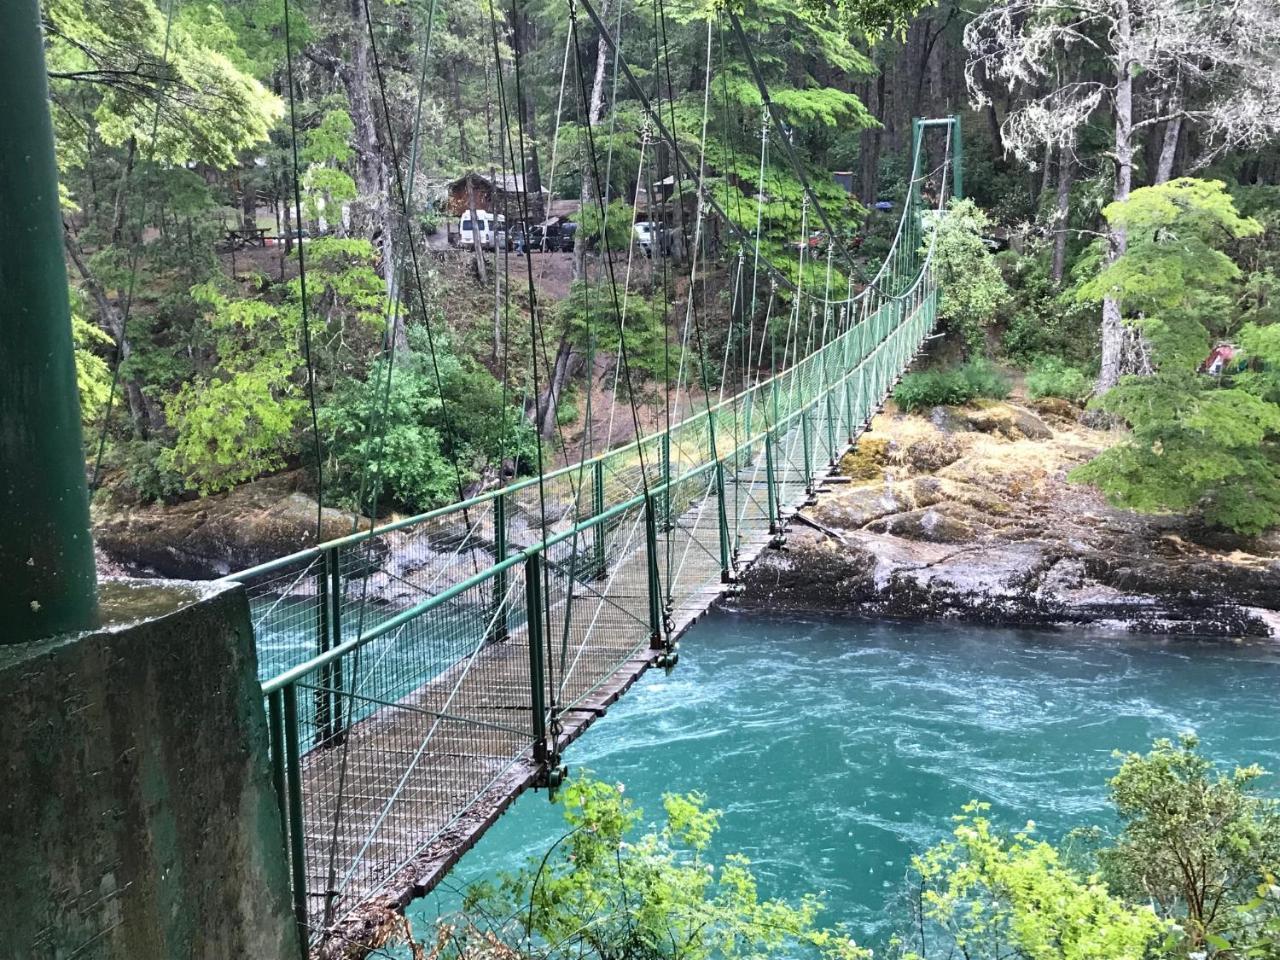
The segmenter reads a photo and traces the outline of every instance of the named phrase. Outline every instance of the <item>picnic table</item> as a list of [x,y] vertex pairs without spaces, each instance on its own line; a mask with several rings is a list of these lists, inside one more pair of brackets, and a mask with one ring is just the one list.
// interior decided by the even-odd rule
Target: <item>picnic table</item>
[[267,232],[266,228],[255,227],[227,230],[225,240],[231,249],[238,249],[252,247],[266,248],[267,242],[266,236]]

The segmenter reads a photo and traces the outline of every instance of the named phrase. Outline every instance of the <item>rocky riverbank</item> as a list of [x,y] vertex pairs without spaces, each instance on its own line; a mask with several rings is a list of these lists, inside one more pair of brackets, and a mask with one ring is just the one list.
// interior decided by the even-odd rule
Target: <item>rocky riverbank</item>
[[[968,408],[935,408],[927,418],[890,413],[879,416],[810,505],[791,520],[782,549],[767,550],[746,574],[729,604],[743,608],[910,619],[951,619],[1002,625],[1079,625],[1144,633],[1231,636],[1280,636],[1280,534],[1252,540],[1211,532],[1180,516],[1143,516],[1109,507],[1095,491],[1065,481],[1068,473],[1114,439],[1078,423],[1079,410],[1060,400],[1028,406],[996,402]],[[167,506],[95,508],[95,534],[103,573],[200,579],[215,577],[293,552],[315,542],[316,502],[299,488],[300,474],[284,474],[238,488],[227,494]],[[326,508],[322,515],[323,540],[351,533],[353,515]],[[384,584],[388,599],[413,572],[397,568]],[[421,562],[426,543],[405,554],[405,563]]]
[[1252,540],[1213,533],[1180,516],[1143,516],[1109,507],[1095,490],[1066,482],[1067,473],[1110,442],[1107,434],[1079,424],[1077,409],[1062,401],[1045,401],[1032,407],[997,402],[969,408],[935,408],[928,417],[882,414],[815,499],[790,524],[782,549],[767,550],[743,579],[735,607],[912,619],[951,619],[1002,625],[1080,625],[1141,633],[1265,637],[1280,636],[1280,536]]

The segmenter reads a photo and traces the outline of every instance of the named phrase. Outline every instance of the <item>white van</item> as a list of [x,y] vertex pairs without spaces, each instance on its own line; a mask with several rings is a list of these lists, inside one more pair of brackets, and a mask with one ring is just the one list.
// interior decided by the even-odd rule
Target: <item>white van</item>
[[470,211],[464,212],[459,219],[459,245],[464,248],[473,246],[477,238],[482,249],[493,250],[495,246],[495,234],[505,234],[505,217],[501,214],[494,214],[486,210],[477,210],[474,225]]

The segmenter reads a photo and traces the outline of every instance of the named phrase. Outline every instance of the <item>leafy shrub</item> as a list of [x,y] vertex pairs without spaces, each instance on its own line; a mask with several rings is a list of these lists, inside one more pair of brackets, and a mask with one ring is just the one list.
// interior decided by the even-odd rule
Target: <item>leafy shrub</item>
[[284,466],[296,448],[296,429],[305,409],[305,399],[293,376],[296,363],[284,355],[274,355],[245,370],[225,371],[221,377],[188,382],[166,401],[166,414],[179,433],[173,449],[166,452],[166,465],[182,473],[192,488],[205,495],[223,490]]
[[906,374],[894,390],[893,397],[898,406],[906,413],[935,406],[960,404],[969,399],[963,380],[956,371],[945,371],[931,370]]
[[1068,365],[1056,357],[1045,357],[1036,361],[1027,373],[1026,382],[1029,394],[1032,398],[1055,397],[1078,401],[1087,397],[1092,388],[1091,378],[1079,368]]
[[923,250],[932,246],[935,267],[942,292],[939,315],[946,328],[959,334],[969,355],[981,353],[985,338],[985,328],[992,323],[1009,300],[1009,289],[995,258],[984,242],[983,235],[991,226],[987,215],[970,200],[953,200],[945,216],[933,220]]
[[1071,292],[1064,292],[1053,284],[1050,276],[1049,249],[1042,247],[1027,255],[1008,250],[997,255],[997,260],[1012,292],[1012,297],[1005,310],[1007,316],[1001,336],[1001,352],[1016,363],[1028,364],[1043,356],[1061,356],[1068,364],[1085,367],[1094,360],[1097,351],[1099,312],[1095,306],[1080,303]]
[[430,379],[407,367],[394,367],[388,387],[384,367],[377,365],[369,381],[345,380],[318,412],[321,448],[326,454],[325,470],[327,491],[337,502],[366,511],[397,509],[418,512],[446,502],[457,496],[457,478],[442,448],[440,433],[431,423],[438,418],[441,403]]
[[584,203],[579,215],[580,229],[580,241],[587,244],[588,248],[615,251],[626,250],[632,238],[632,226],[635,216],[633,208],[623,200],[615,199],[607,205],[603,218],[597,200]]
[[103,413],[111,391],[111,370],[100,353],[114,343],[110,337],[83,317],[73,305],[72,322],[76,374],[82,421],[86,424],[92,423]]
[[741,854],[716,855],[712,846],[720,825],[720,811],[708,808],[704,795],[667,793],[662,800],[666,821],[657,829],[642,833],[643,812],[623,793],[623,787],[577,776],[565,786],[560,803],[565,822],[565,835],[540,858],[532,858],[520,871],[501,874],[497,882],[479,882],[467,890],[461,923],[443,925],[444,958],[495,956],[552,960],[763,960],[783,957],[798,960],[870,960],[871,952],[857,946],[847,930],[820,927],[821,900],[811,894],[793,902],[761,897],[759,880]]
[[675,376],[680,368],[680,346],[669,342],[666,305],[660,297],[633,293],[626,298],[625,310],[620,314],[616,310],[622,307],[621,297],[615,300],[607,284],[580,282],[574,284],[567,297],[555,306],[557,318],[565,327],[575,346],[584,354],[593,348],[598,352],[618,354],[620,363],[619,330],[623,331],[627,356],[627,367],[634,387],[642,380],[663,381],[666,375]]
[[[538,440],[531,426],[510,401],[504,406],[501,386],[484,368],[460,361],[443,343],[436,341],[436,364],[432,363],[423,328],[409,329],[410,360],[393,365],[388,383],[386,363],[376,362],[366,380],[342,380],[318,412],[327,501],[366,511],[424,511],[458,498],[460,484],[464,490],[485,475],[488,467],[509,461],[517,473],[531,468],[536,462]],[[303,450],[309,452],[314,444],[304,441]]]
[[171,466],[171,452],[156,440],[126,442],[113,453],[112,459],[116,461],[124,474],[124,492],[142,503],[175,502],[185,490],[187,485],[185,477]]
[[556,411],[556,425],[563,427],[576,423],[582,413],[576,396],[566,393],[561,398]]
[[1010,384],[1007,378],[990,362],[980,359],[974,359],[960,368],[961,375],[970,394],[970,399],[1005,399],[1010,393]]
[[903,377],[893,394],[894,400],[903,411],[910,412],[941,405],[959,405],[978,398],[1001,399],[1008,396],[1009,384],[1002,374],[988,362],[976,360],[962,366],[946,370],[932,370],[910,373]]

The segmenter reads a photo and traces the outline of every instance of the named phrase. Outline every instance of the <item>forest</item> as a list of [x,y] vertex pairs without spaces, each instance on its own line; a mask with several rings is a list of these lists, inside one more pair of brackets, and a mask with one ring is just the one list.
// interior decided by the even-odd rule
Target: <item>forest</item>
[[[269,0],[46,0],[44,11],[89,468],[99,500],[122,505],[206,497],[270,474],[297,469],[323,502],[377,515],[425,510],[508,477],[614,445],[698,396],[757,377],[769,361],[740,342],[778,322],[790,293],[775,277],[860,290],[887,251],[906,184],[912,117],[962,115],[966,194],[939,228],[945,340],[897,392],[906,410],[996,394],[1024,375],[1031,394],[1088,403],[1088,416],[1120,427],[1115,444],[1077,472],[1119,506],[1197,514],[1219,528],[1257,534],[1280,520],[1277,293],[1277,11],[1264,0],[1227,5],[1091,0],[1066,11],[1045,0],[986,3],[754,3],[737,10],[625,0],[499,5],[461,0],[292,4]],[[460,232],[479,205],[506,209],[510,230]],[[602,415],[621,393],[637,415]]]

